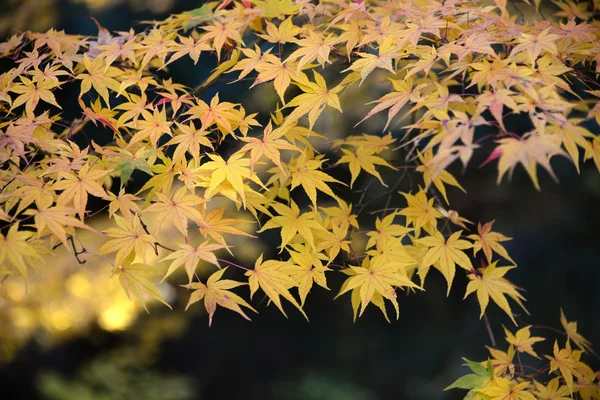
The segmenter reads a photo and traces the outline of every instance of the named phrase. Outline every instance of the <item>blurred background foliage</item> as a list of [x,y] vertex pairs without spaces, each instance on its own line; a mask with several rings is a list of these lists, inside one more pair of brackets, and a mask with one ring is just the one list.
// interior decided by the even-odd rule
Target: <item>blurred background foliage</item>
[[[142,305],[128,300],[115,277],[110,279],[110,266],[98,258],[80,266],[65,249],[33,283],[8,280],[0,286],[0,392],[2,398],[67,400],[108,399],[265,399],[314,400],[445,399],[461,398],[461,392],[443,392],[443,388],[465,373],[460,357],[485,360],[490,340],[474,299],[462,300],[464,293],[454,290],[447,299],[442,275],[431,277],[425,291],[400,299],[401,319],[388,325],[377,310],[370,310],[357,323],[353,323],[349,299],[331,300],[330,292],[316,291],[305,307],[311,323],[290,311],[288,321],[274,308],[263,303],[251,323],[220,310],[211,329],[201,306],[183,312],[187,294],[167,282],[160,286],[161,293],[174,307],[174,312],[160,306],[145,314]],[[479,168],[486,152],[480,152],[467,171],[452,170],[468,192],[450,191],[451,207],[470,220],[486,222],[496,218],[494,229],[515,239],[505,245],[519,267],[512,274],[513,283],[525,288],[531,316],[520,315],[519,323],[558,326],[561,306],[570,320],[579,320],[579,331],[600,347],[600,176],[592,164],[583,167],[579,176],[572,165],[561,159],[552,162],[561,184],[554,183],[546,174],[541,177],[542,192],[536,192],[524,171],[517,170],[512,181],[496,185],[495,165]],[[0,20],[0,37],[27,29],[44,31],[52,27],[71,33],[94,35],[98,31],[91,15],[109,30],[144,29],[138,21],[163,18],[169,14],[199,7],[203,1],[179,0],[8,0]],[[373,73],[367,83],[343,94],[343,110],[356,110],[356,114],[325,111],[314,130],[331,140],[346,136],[369,109],[364,104],[390,90],[385,73]],[[242,103],[248,112],[267,113],[275,108],[278,96],[267,84],[248,90],[251,80],[228,86],[228,76],[205,92],[208,99],[218,91],[223,100]],[[215,66],[215,57],[203,53],[196,68],[186,59],[174,63],[164,75],[191,87],[201,83]],[[236,262],[251,264],[262,251],[276,258],[274,233],[263,242],[235,239]],[[360,125],[361,133],[378,134],[385,123],[385,112]],[[511,323],[496,307],[488,311],[497,339],[502,337],[502,325]],[[406,179],[400,184],[400,191],[416,190],[421,181]],[[398,138],[403,134],[401,127],[411,121],[396,119],[391,133]],[[79,238],[89,249],[101,245],[83,231]],[[91,225],[100,231],[106,223],[107,214],[99,214]],[[347,169],[335,168],[331,174],[348,182]],[[523,132],[517,116],[507,128]],[[331,288],[340,288],[342,277],[332,275]],[[392,172],[382,175],[391,184],[399,177]],[[165,265],[156,262],[157,277],[165,272]],[[548,340],[538,346],[547,352],[554,341]],[[404,206],[404,199],[398,194],[392,206]],[[240,229],[250,232],[256,227],[242,222]],[[366,216],[360,224],[371,225],[375,216]],[[360,177],[356,187],[368,185],[368,178]],[[336,81],[335,71],[329,67],[327,78]],[[403,154],[389,154],[398,160]],[[374,202],[373,210],[384,206]],[[87,134],[94,138],[93,126]],[[598,368],[598,359],[590,363]],[[176,277],[171,282],[184,282]]]

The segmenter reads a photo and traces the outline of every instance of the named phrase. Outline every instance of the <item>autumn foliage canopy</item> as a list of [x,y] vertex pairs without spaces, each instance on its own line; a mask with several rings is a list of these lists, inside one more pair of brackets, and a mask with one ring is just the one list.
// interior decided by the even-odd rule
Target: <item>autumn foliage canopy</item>
[[[584,161],[600,165],[600,86],[595,78],[600,72],[600,2],[497,0],[365,0],[225,0],[143,25],[138,31],[110,32],[99,24],[97,37],[85,37],[54,30],[16,34],[0,45],[0,55],[10,68],[0,76],[0,221],[0,276],[4,279],[32,279],[40,269],[52,269],[52,253],[67,248],[78,263],[97,257],[112,265],[113,273],[132,300],[166,302],[159,283],[168,280],[189,291],[188,307],[205,306],[210,324],[217,309],[226,308],[247,319],[264,307],[277,307],[284,315],[294,310],[309,319],[302,308],[314,291],[330,290],[339,302],[351,302],[355,319],[377,307],[385,319],[399,318],[398,292],[425,291],[428,274],[443,274],[449,294],[457,273],[468,276],[465,299],[478,302],[483,318],[488,307],[499,307],[516,326],[515,309],[527,312],[523,292],[509,281],[516,264],[503,245],[511,239],[495,230],[493,220],[474,223],[451,209],[452,196],[468,196],[449,167],[474,168],[473,154],[485,151],[484,168],[497,168],[498,183],[523,169],[540,191],[539,170],[555,179],[551,159],[566,158],[577,172]],[[488,362],[467,362],[472,372],[450,386],[469,390],[471,399],[600,398],[597,375],[580,357],[594,351],[562,313],[562,331],[541,369],[527,370],[520,356],[540,359],[532,346],[543,339],[528,327],[506,328],[507,351],[491,348]],[[271,87],[279,102],[268,114],[251,113],[218,93],[207,95],[215,83],[241,84],[249,80],[256,87]],[[196,65],[202,56],[217,60],[215,71],[194,89],[178,84],[169,75],[170,64],[187,57]],[[276,232],[278,257],[259,256],[250,266],[236,261],[235,239],[244,238],[246,245]],[[353,131],[334,141],[317,128],[320,117],[334,113],[359,117]],[[346,108],[347,93],[382,77],[387,78],[388,92],[359,107]],[[87,221],[106,210],[111,226],[98,232]],[[93,231],[103,243],[94,250],[77,236],[82,230]],[[167,265],[161,281],[152,278],[151,257]],[[342,287],[331,287],[327,280],[336,273],[345,277]],[[414,190],[400,193],[400,182],[411,178]],[[337,170],[349,171],[349,181],[335,178]],[[85,130],[91,127],[102,132],[89,138]]]

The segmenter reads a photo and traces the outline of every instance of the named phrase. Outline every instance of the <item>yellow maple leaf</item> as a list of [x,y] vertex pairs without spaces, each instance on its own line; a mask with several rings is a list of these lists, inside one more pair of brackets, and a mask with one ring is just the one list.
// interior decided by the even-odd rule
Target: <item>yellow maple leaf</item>
[[139,218],[135,218],[128,220],[114,214],[114,218],[119,228],[110,228],[103,232],[104,235],[113,238],[102,245],[97,253],[102,254],[117,252],[115,259],[116,265],[120,265],[132,254],[140,256],[144,261],[148,247],[154,249],[154,238],[146,232]]
[[516,353],[514,346],[510,345],[506,352],[486,346],[491,355],[492,359],[490,360],[493,366],[494,370],[494,375],[499,376],[506,374],[507,372],[511,375],[514,375],[515,371],[515,367],[513,361],[514,357]]
[[209,326],[211,326],[213,317],[218,305],[233,311],[239,314],[246,319],[251,320],[244,312],[240,305],[245,307],[255,312],[258,312],[241,297],[229,290],[246,284],[246,283],[225,279],[220,279],[227,269],[227,267],[214,273],[210,276],[205,284],[199,282],[195,282],[182,286],[189,289],[195,289],[190,296],[186,310],[193,304],[204,299],[205,308],[209,316]]
[[269,229],[277,228],[281,228],[281,237],[282,241],[280,253],[282,252],[286,245],[291,242],[295,235],[298,234],[303,238],[306,244],[310,246],[314,251],[315,247],[315,242],[312,230],[323,230],[325,229],[315,220],[315,212],[306,212],[301,214],[299,209],[295,202],[292,201],[290,207],[280,203],[273,203],[271,205],[279,215],[272,218],[258,231],[259,233]]
[[462,251],[472,247],[472,244],[465,240],[460,239],[462,231],[455,232],[446,240],[441,233],[436,231],[430,236],[418,239],[419,243],[429,248],[422,261],[421,268],[426,268],[433,265],[443,274],[447,281],[448,285],[448,289],[447,294],[449,295],[456,269],[456,263],[467,271],[471,271],[473,267],[469,257]]
[[573,389],[573,377],[581,378],[580,366],[581,364],[580,359],[582,351],[580,350],[572,350],[569,341],[566,342],[565,347],[566,348],[560,349],[557,342],[556,340],[553,347],[553,356],[544,356],[550,360],[550,373],[559,370],[567,385],[567,386],[572,393]]
[[220,244],[209,244],[207,241],[196,247],[186,244],[179,244],[180,249],[163,258],[161,261],[172,261],[167,271],[161,281],[162,282],[182,265],[184,265],[186,271],[189,279],[189,283],[191,283],[197,266],[200,261],[203,260],[220,268],[220,265],[214,252],[226,246]]
[[308,321],[308,318],[301,306],[289,291],[290,288],[298,286],[298,283],[291,277],[280,270],[287,264],[285,262],[274,260],[267,260],[263,262],[263,254],[255,262],[254,269],[246,272],[245,275],[249,277],[250,293],[251,299],[260,287],[263,291],[282,313],[287,318],[282,306],[280,296],[286,299],[298,309]]
[[144,109],[141,113],[142,119],[138,119],[127,124],[127,126],[136,129],[137,131],[129,141],[129,146],[146,139],[149,139],[154,149],[156,149],[159,139],[165,134],[169,136],[172,136],[171,126],[172,122],[167,120],[165,109],[164,107],[159,111],[158,107],[155,107],[151,112]]
[[296,84],[302,89],[303,93],[292,99],[284,108],[295,107],[293,111],[287,116],[281,128],[289,127],[295,123],[303,116],[308,114],[309,128],[309,132],[312,131],[314,124],[326,106],[334,108],[341,112],[342,110],[337,93],[343,89],[340,86],[329,89],[325,80],[320,74],[313,70],[313,75],[316,82],[310,82],[306,76],[299,76]]
[[397,238],[402,238],[414,229],[397,224],[392,223],[397,215],[398,214],[394,212],[382,219],[378,218],[376,220],[376,230],[374,231],[366,232],[369,239],[366,245],[366,249],[376,246],[381,247],[385,247],[388,242],[393,241]]
[[87,55],[84,55],[83,62],[86,72],[82,72],[75,77],[81,80],[80,98],[93,87],[108,106],[110,106],[109,99],[109,89],[115,92],[119,92],[120,84],[115,78],[123,73],[120,69],[110,66],[106,67],[103,57],[97,57],[93,60],[90,60]]
[[34,225],[37,230],[37,237],[41,236],[46,228],[67,247],[67,233],[72,234],[75,227],[89,230],[94,232],[94,230],[80,221],[70,216],[78,211],[70,207],[58,206],[52,207],[52,200],[38,204],[38,209],[31,209],[25,210],[24,215],[34,215]]
[[362,315],[366,307],[372,300],[375,293],[377,293],[392,303],[396,311],[397,319],[399,318],[399,308],[396,299],[396,292],[394,287],[405,288],[421,288],[410,280],[403,271],[402,265],[398,263],[391,263],[379,257],[374,257],[370,259],[366,258],[364,259],[361,267],[349,266],[352,271],[352,276],[347,279],[341,289],[336,298],[345,293],[351,290],[358,289],[360,293],[361,308],[359,316]]
[[336,164],[348,163],[351,174],[351,182],[350,187],[352,188],[353,184],[360,173],[363,170],[377,178],[383,186],[387,187],[378,171],[375,169],[375,165],[385,166],[394,170],[397,170],[385,160],[375,154],[375,150],[360,146],[354,152],[346,149],[341,149],[344,154]]
[[520,329],[514,334],[505,328],[504,329],[506,337],[506,341],[510,344],[513,345],[518,352],[530,354],[532,356],[539,359],[540,358],[533,349],[532,345],[538,342],[544,341],[546,339],[542,337],[531,337],[530,330],[531,326],[527,326]]
[[58,181],[52,186],[53,190],[62,190],[56,201],[58,206],[63,206],[72,202],[79,215],[81,221],[83,222],[88,200],[88,193],[99,198],[107,198],[107,194],[99,182],[109,171],[97,168],[92,168],[88,162],[78,172],[64,173],[59,173],[63,179]]
[[19,274],[27,279],[28,271],[28,266],[38,270],[40,265],[44,263],[44,260],[33,245],[30,243],[30,239],[34,236],[34,232],[19,230],[19,223],[14,223],[9,229],[6,237],[0,233],[0,263],[3,267],[9,263],[14,267]]
[[590,341],[585,338],[579,333],[577,331],[577,322],[573,321],[569,322],[566,317],[562,309],[561,310],[560,321],[567,336],[569,340],[573,342],[577,346],[581,349],[592,354],[597,355],[592,349],[592,345]]
[[304,305],[306,298],[314,283],[328,290],[325,272],[331,270],[322,264],[321,260],[326,257],[307,246],[295,246],[295,251],[289,251],[291,258],[286,265],[280,269],[294,279],[298,285],[298,290],[302,306]]
[[474,241],[474,256],[482,249],[489,264],[492,260],[492,253],[494,252],[516,265],[504,247],[500,242],[508,241],[512,239],[500,233],[492,231],[492,226],[495,221],[494,220],[484,224],[478,223],[478,233],[469,235],[468,238]]
[[338,198],[327,184],[327,182],[344,184],[329,175],[321,171],[321,165],[326,160],[320,159],[311,159],[307,158],[306,154],[303,154],[288,166],[292,180],[291,185],[291,190],[301,185],[307,195],[316,209],[317,205],[317,189],[322,192],[332,197],[337,200]]
[[427,85],[425,84],[421,84],[416,87],[413,87],[413,79],[411,77],[405,81],[390,79],[395,91],[392,92],[385,95],[379,99],[366,104],[379,103],[370,110],[364,118],[355,125],[356,126],[377,113],[389,108],[387,121],[383,130],[385,131],[389,125],[393,117],[410,101],[415,101],[418,97],[419,91]]
[[513,138],[505,138],[498,141],[499,145],[495,151],[500,157],[498,165],[498,177],[497,181],[499,184],[507,171],[510,177],[517,163],[521,163],[529,175],[536,189],[540,191],[536,168],[539,163],[556,181],[557,179],[550,165],[550,158],[555,155],[569,156],[560,148],[560,138],[552,135],[528,135],[521,140]]
[[247,143],[239,151],[240,155],[250,150],[250,163],[251,171],[254,171],[255,164],[264,156],[271,160],[276,165],[285,173],[285,172],[281,163],[281,158],[279,150],[293,150],[300,151],[300,149],[283,138],[282,138],[285,134],[285,130],[277,129],[273,130],[271,122],[270,121],[264,129],[262,139],[251,137],[242,137],[241,140]]
[[421,189],[416,194],[404,193],[400,193],[407,199],[407,207],[400,210],[398,214],[406,216],[407,220],[407,225],[411,224],[415,229],[416,234],[419,235],[420,229],[424,228],[428,232],[436,228],[437,220],[442,218],[442,214],[434,207],[434,198],[428,198],[425,189]]
[[55,81],[46,79],[35,81],[29,79],[23,76],[20,76],[21,84],[15,85],[10,88],[10,91],[19,94],[17,98],[13,100],[10,110],[12,110],[21,105],[25,104],[25,110],[28,115],[32,115],[40,100],[42,100],[61,109],[63,108],[57,103],[52,90],[60,85],[60,83]]
[[200,171],[211,171],[210,182],[209,186],[205,194],[207,200],[211,198],[217,192],[220,185],[226,180],[239,196],[245,206],[246,200],[244,186],[244,180],[249,178],[258,179],[251,171],[248,167],[250,164],[250,160],[243,157],[243,154],[237,153],[230,156],[226,162],[220,155],[207,154],[211,161],[202,164],[199,168]]
[[220,61],[221,50],[224,44],[230,41],[234,41],[238,43],[244,44],[241,34],[240,28],[244,25],[242,21],[230,20],[222,23],[218,21],[213,21],[213,25],[210,25],[202,27],[206,32],[202,37],[202,41],[212,40],[212,45],[216,51],[218,60]]
[[511,319],[517,325],[509,304],[505,296],[509,296],[514,301],[526,312],[528,311],[523,304],[524,298],[516,289],[514,285],[504,278],[504,275],[515,266],[505,267],[496,267],[497,260],[489,265],[478,274],[473,273],[469,275],[470,282],[467,286],[464,298],[476,291],[477,298],[481,309],[480,319],[482,318],[489,302],[490,297]]
[[331,34],[327,37],[315,30],[309,30],[307,37],[300,39],[295,39],[294,42],[299,46],[295,51],[291,53],[285,61],[287,63],[300,59],[297,66],[297,72],[300,72],[304,66],[316,60],[323,66],[327,63],[330,63],[329,58],[329,54],[333,45],[336,43],[337,39]]
[[514,47],[509,57],[510,58],[519,53],[525,51],[527,52],[531,65],[535,65],[535,62],[542,52],[547,52],[551,54],[557,54],[558,52],[555,42],[562,37],[558,35],[549,33],[550,27],[536,34],[532,34],[522,33],[520,38],[516,40],[520,43]]
[[487,400],[536,400],[536,398],[528,389],[530,382],[527,381],[518,383],[506,378],[496,378],[489,381],[484,388],[476,389],[476,392],[485,395]]
[[170,197],[166,196],[161,193],[156,193],[159,200],[146,209],[145,212],[158,213],[160,218],[157,226],[155,235],[158,235],[165,222],[173,225],[183,234],[187,242],[188,232],[188,218],[200,225],[202,218],[197,206],[205,201],[203,198],[188,192],[187,187],[183,187],[178,190]]
[[113,268],[113,274],[118,276],[120,282],[128,297],[132,296],[139,299],[142,303],[145,310],[148,311],[144,298],[144,295],[148,295],[154,298],[164,304],[171,309],[172,308],[165,300],[158,290],[146,276],[153,275],[154,271],[147,265],[136,263],[132,263],[135,257],[134,252],[130,256],[123,260],[120,264]]

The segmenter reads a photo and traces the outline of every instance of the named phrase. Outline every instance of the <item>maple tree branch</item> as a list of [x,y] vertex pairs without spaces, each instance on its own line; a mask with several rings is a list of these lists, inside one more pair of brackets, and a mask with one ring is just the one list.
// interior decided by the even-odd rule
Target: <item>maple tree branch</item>
[[224,259],[218,258],[216,259],[220,262],[221,262],[225,263],[240,269],[247,271],[251,271],[250,269],[240,265]]
[[488,317],[486,313],[484,313],[484,320],[487,331],[490,339],[491,345],[495,347],[496,346],[496,342],[494,334]]
[[74,240],[73,235],[69,235],[66,239],[70,242],[73,252],[73,253],[76,259],[79,264],[84,264],[88,261],[87,260],[83,260],[78,257],[81,255],[87,253],[87,249],[80,243],[82,246],[82,248],[79,252],[76,248],[76,246]]

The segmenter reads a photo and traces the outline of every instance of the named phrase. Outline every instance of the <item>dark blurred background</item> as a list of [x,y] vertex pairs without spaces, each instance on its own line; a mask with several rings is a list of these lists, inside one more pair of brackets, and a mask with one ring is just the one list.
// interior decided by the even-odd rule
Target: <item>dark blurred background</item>
[[[200,304],[186,313],[182,312],[186,294],[178,289],[175,312],[156,306],[149,315],[141,312],[123,331],[95,323],[77,333],[56,340],[33,331],[0,362],[0,398],[5,399],[188,399],[301,400],[458,399],[465,395],[462,391],[442,392],[444,388],[466,372],[460,357],[485,360],[490,340],[474,297],[462,301],[467,278],[458,272],[451,295],[446,299],[446,283],[438,272],[431,272],[423,292],[399,297],[401,312],[399,321],[386,322],[378,310],[370,305],[362,318],[353,324],[349,295],[332,300],[344,277],[340,274],[330,274],[332,293],[316,287],[308,298],[305,308],[310,324],[288,304],[288,320],[277,309],[262,302],[250,323],[227,311],[218,310],[211,328]],[[527,304],[532,316],[520,315],[519,323],[560,327],[559,316],[561,306],[570,320],[577,320],[580,332],[600,347],[600,205],[600,175],[592,163],[587,163],[578,175],[571,162],[556,158],[552,164],[561,182],[557,184],[540,170],[541,193],[536,191],[524,171],[518,167],[511,182],[496,183],[496,163],[479,168],[492,148],[477,151],[469,169],[463,173],[457,164],[452,171],[468,193],[449,188],[451,207],[470,220],[486,222],[495,219],[494,229],[514,239],[504,244],[519,267],[507,275],[515,284],[526,289]],[[14,30],[45,30],[52,26],[70,33],[93,35],[98,31],[90,15],[110,30],[142,29],[138,21],[159,18],[201,6],[202,1],[30,0],[8,2],[0,27],[3,37]],[[324,114],[315,131],[334,138],[347,133],[369,108],[361,105],[383,93],[385,78],[341,99],[345,110],[351,100],[361,104],[356,115]],[[249,92],[220,83],[203,95],[210,99],[218,90],[222,100],[241,102],[248,112],[265,112],[271,109],[276,95],[267,88],[258,87]],[[175,81],[193,86],[203,81],[215,64],[214,57],[203,54],[197,67],[188,60],[175,63],[169,72]],[[492,303],[487,310],[498,345],[504,350],[502,325],[513,328],[509,319]],[[377,133],[382,121],[375,118],[356,133]],[[416,190],[420,177],[411,184],[408,180],[400,186],[400,191]],[[332,174],[348,181],[346,169],[338,168]],[[542,352],[551,348],[554,338],[538,345]],[[391,206],[405,206],[402,196],[396,195]],[[540,328],[533,333],[543,336],[552,334]],[[599,360],[587,359],[594,368],[600,367]],[[394,174],[385,174],[384,179],[393,183]],[[589,125],[591,130],[599,134],[597,125]],[[397,125],[393,132],[397,136],[402,132]],[[512,121],[518,133],[519,119]],[[366,184],[363,176],[356,184]],[[372,223],[368,217],[360,222]]]

